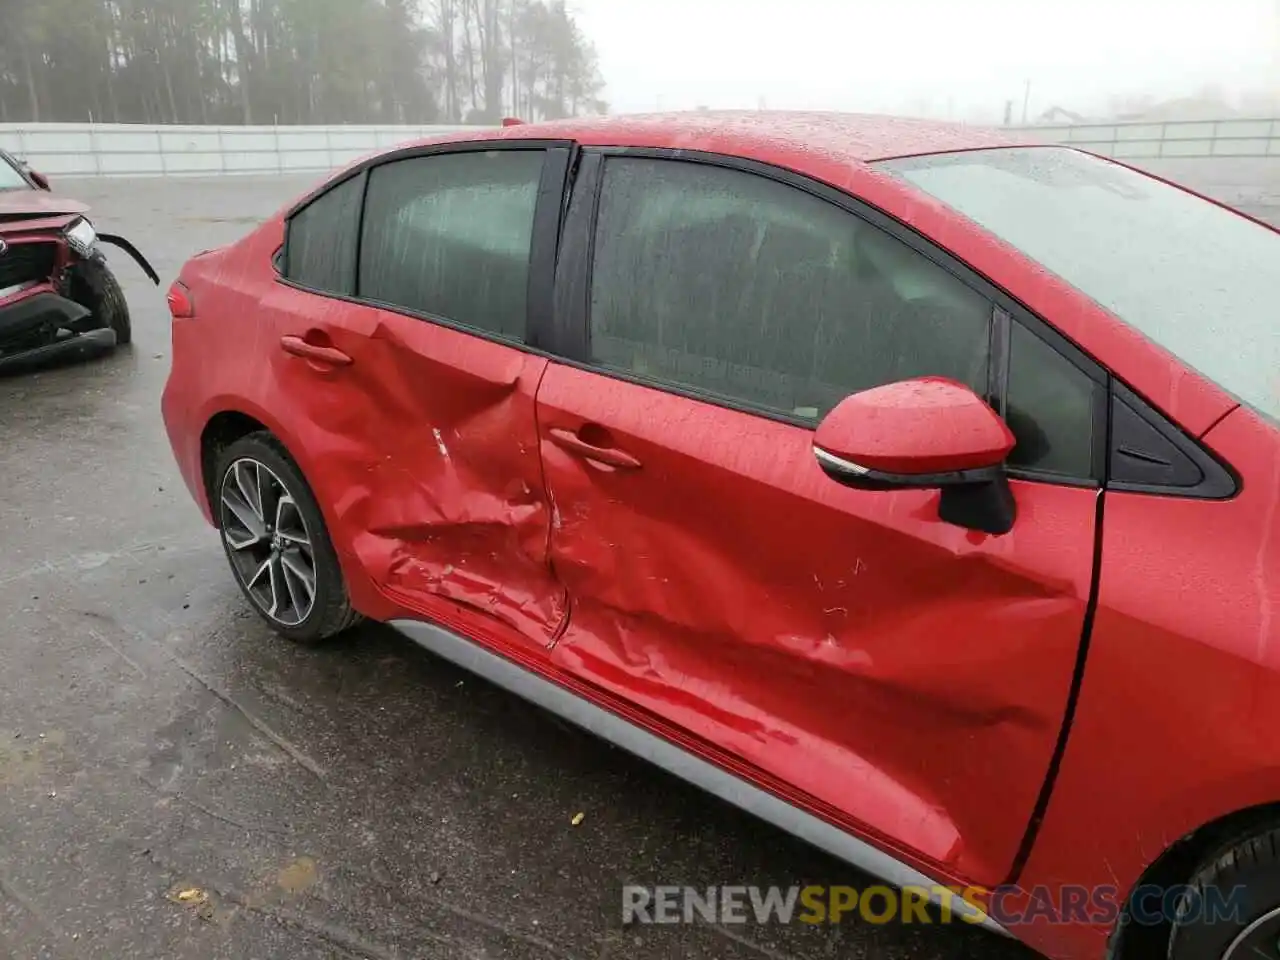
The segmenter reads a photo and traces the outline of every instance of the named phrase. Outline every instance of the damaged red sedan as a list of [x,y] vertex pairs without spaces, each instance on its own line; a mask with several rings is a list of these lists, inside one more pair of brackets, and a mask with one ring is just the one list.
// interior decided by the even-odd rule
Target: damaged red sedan
[[1121,164],[1061,146],[1014,143],[1006,134],[889,118],[761,113],[591,119],[477,131],[390,150],[346,168],[237,243],[191,259],[170,291],[174,361],[162,408],[177,461],[250,604],[283,637],[311,644],[369,618],[907,891],[923,891],[949,915],[1018,937],[1051,958],[1237,959],[1275,952],[1280,930],[1280,396],[1274,294],[1280,287],[1280,234],[1267,225]]
[[48,179],[0,149],[0,373],[14,372],[55,359],[82,356],[131,342],[131,321],[127,301],[118,281],[108,265],[99,241],[115,244],[130,254],[157,285],[160,278],[136,249],[122,238],[97,232],[83,203],[53,194]]

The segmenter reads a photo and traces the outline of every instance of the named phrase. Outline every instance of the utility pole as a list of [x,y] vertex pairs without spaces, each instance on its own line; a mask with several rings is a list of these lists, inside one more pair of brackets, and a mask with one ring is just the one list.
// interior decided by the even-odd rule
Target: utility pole
[[1025,81],[1024,95],[1024,99],[1022,111],[1022,125],[1026,125],[1028,121],[1028,115],[1029,101],[1031,86],[1031,81],[1029,79]]

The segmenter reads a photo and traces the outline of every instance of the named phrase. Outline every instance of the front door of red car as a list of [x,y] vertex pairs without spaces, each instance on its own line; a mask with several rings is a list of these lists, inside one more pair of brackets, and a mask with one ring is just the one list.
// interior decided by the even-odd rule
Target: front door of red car
[[[303,425],[314,477],[339,549],[395,601],[420,614],[469,631],[477,618],[494,621],[541,648],[557,632],[565,615],[564,592],[546,564],[550,511],[543,484],[534,417],[534,395],[547,361],[527,350],[531,260],[545,242],[553,252],[567,147],[525,144],[455,146],[442,152],[394,155],[313,202],[290,220],[283,267],[287,278],[264,300],[278,343],[269,344],[277,381]],[[534,230],[542,196],[551,232]],[[555,189],[541,190],[544,174]]]
[[[580,330],[574,363],[552,363],[537,396],[546,481],[555,507],[550,560],[570,592],[571,622],[552,653],[557,664],[697,736],[702,750],[816,813],[954,875],[982,883],[1001,882],[1015,860],[1056,747],[1076,663],[1090,588],[1098,491],[1093,432],[1102,397],[1101,375],[1030,317],[922,241],[902,242],[887,219],[754,171],[635,154],[586,157],[569,215],[558,298],[561,327]],[[860,389],[922,375],[943,375],[970,385],[1004,412],[1018,440],[1012,461],[1018,518],[1012,532],[997,537],[940,520],[937,491],[865,492],[826,477],[813,453],[814,424],[843,397]],[[596,180],[600,188],[593,247],[585,243]]]

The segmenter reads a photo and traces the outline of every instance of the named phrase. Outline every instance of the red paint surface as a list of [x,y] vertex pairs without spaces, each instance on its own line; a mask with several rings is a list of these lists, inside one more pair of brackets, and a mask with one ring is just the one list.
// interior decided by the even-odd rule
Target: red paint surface
[[0,235],[9,243],[17,242],[20,238],[41,236],[47,240],[49,233],[58,233],[79,218],[80,214],[55,214],[45,215],[41,214],[19,220],[9,221],[0,221]]
[[[1024,878],[1025,883],[1109,884],[1127,891],[1163,850],[1191,830],[1234,811],[1280,799],[1280,637],[1280,439],[1273,427],[1242,407],[1208,433],[1205,440],[1244,476],[1240,495],[1228,502],[1200,502],[1111,492],[1106,497],[1099,603],[1076,720],[1048,814]],[[1099,957],[1109,930],[1074,926],[1028,931],[1039,948],[1058,957]]]
[[[173,322],[173,366],[162,412],[185,480],[207,516],[200,437],[214,416],[231,410],[257,419],[285,443],[317,491],[357,608],[375,619],[429,616],[947,881],[999,883],[1009,875],[1058,739],[1091,585],[1097,491],[1013,481],[1019,516],[1011,534],[993,538],[939,521],[937,491],[856,492],[825,477],[813,456],[814,432],[606,377],[385,311],[317,297],[278,283],[269,263],[282,235],[278,216],[238,244],[192,259],[182,271],[197,316]],[[857,161],[862,158],[1002,143],[1004,135],[886,119],[743,115],[555,122],[438,139],[533,137],[730,152],[777,164],[846,189],[946,247],[1048,321],[1194,434],[1203,434],[1244,476],[1243,493],[1228,503],[1105,493],[1100,599],[1081,698],[1058,782],[1022,882],[1130,885],[1169,843],[1212,818],[1280,796],[1276,624],[1280,442],[1273,427],[1234,407],[1234,400],[1092,303],[951,211]],[[1107,929],[1072,925],[1017,930],[1055,958],[1099,957]],[[918,453],[952,458],[965,444],[922,428]],[[845,441],[842,453],[858,461],[878,454]],[[999,442],[974,420],[984,450]]]
[[1007,130],[942,123],[930,120],[879,115],[816,111],[712,111],[704,113],[638,114],[586,119],[572,119],[529,125],[518,131],[505,131],[512,136],[578,139],[582,143],[661,146],[761,155],[775,150],[836,158],[843,164],[936,152],[1025,144],[1026,140]]
[[[459,611],[481,613],[538,645],[548,642],[564,618],[563,589],[552,576],[545,557],[551,513],[542,483],[533,407],[534,392],[546,361],[519,350],[389,312],[320,297],[277,282],[268,260],[280,240],[278,221],[243,244],[190,261],[180,278],[192,292],[198,318],[173,322],[174,366],[162,405],[185,480],[202,503],[204,498],[199,436],[213,414],[230,409],[255,417],[279,437],[301,465],[321,504],[348,577],[364,583],[364,593],[383,617],[414,615],[456,620]],[[338,366],[296,355],[282,339],[293,338],[347,355],[352,362]]]
[[1014,445],[1014,437],[1004,421],[966,385],[943,378],[924,378],[887,385],[860,392],[841,401],[821,422],[812,440],[815,446],[843,459],[881,473],[908,475],[960,471],[1002,463]]
[[[675,722],[831,806],[843,818],[962,875],[994,882],[1008,870],[1041,783],[1060,724],[1088,593],[1095,492],[1016,483],[1020,524],[1005,538],[974,534],[938,520],[938,492],[867,493],[848,489],[825,476],[812,455],[810,431],[553,363],[538,396],[546,479],[555,507],[550,557],[573,603],[569,627],[552,654],[556,664]],[[605,469],[549,439],[552,430],[580,431],[585,425],[642,464],[633,470]]]
[[38,190],[15,189],[0,191],[0,217],[25,216],[43,220],[47,219],[62,218],[67,221],[90,210],[87,205],[79,201]]

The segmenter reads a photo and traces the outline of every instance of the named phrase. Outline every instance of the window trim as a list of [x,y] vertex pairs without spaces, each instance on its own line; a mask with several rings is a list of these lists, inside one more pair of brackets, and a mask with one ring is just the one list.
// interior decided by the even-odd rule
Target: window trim
[[353,246],[355,290],[359,291],[358,276],[370,171],[387,163],[458,153],[484,153],[500,150],[539,151],[545,155],[537,191],[529,256],[524,339],[519,340],[448,318],[353,294],[342,294],[306,286],[282,274],[275,277],[275,282],[315,296],[386,311],[458,331],[538,355],[552,356],[537,344],[546,342],[551,324],[554,277],[552,271],[560,247],[562,215],[571,161],[578,147],[574,141],[512,138],[508,140],[472,140],[411,146],[367,158],[338,176],[318,186],[288,209],[284,215],[284,272],[288,270],[289,229],[294,217],[321,198],[356,177],[364,177],[357,219],[357,239]]
[[[584,370],[813,431],[817,426],[811,421],[763,405],[702,390],[678,382],[608,367],[590,358],[590,295],[599,207],[608,159],[621,157],[652,159],[709,165],[763,177],[801,191],[833,205],[894,237],[987,299],[993,306],[991,329],[992,347],[1002,347],[999,356],[993,351],[989,359],[988,402],[998,397],[1001,411],[1007,389],[1010,323],[1018,322],[1093,380],[1093,451],[1089,477],[1072,477],[1010,466],[1006,472],[1013,479],[1092,488],[1102,487],[1106,478],[1110,374],[1101,365],[1019,301],[940,246],[879,209],[842,190],[787,169],[753,159],[705,151],[671,148],[595,146],[583,148],[580,170],[567,201],[564,243],[556,277],[555,315],[550,346],[559,361]],[[589,193],[582,205],[574,204],[580,190]]]
[[1201,471],[1201,480],[1194,485],[1184,486],[1155,482],[1111,479],[1111,460],[1122,452],[1126,438],[1117,430],[1112,431],[1107,450],[1109,459],[1107,489],[1119,493],[1155,495],[1214,501],[1231,500],[1241,491],[1242,479],[1235,469],[1206,448],[1199,439],[1188,434],[1171,419],[1126,385],[1114,379],[1108,398],[1110,408],[1114,405],[1122,405],[1151,428],[1163,443],[1191,461]]

